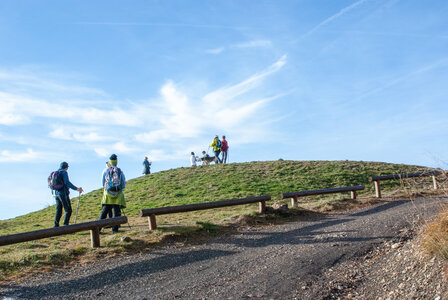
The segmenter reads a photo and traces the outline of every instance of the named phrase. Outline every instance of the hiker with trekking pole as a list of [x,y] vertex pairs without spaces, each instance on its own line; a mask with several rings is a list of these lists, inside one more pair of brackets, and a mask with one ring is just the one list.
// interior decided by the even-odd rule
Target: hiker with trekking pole
[[226,139],[226,136],[222,136],[221,145],[222,159],[221,159],[224,164],[227,162],[228,154],[228,150],[229,148],[228,143]]
[[[81,187],[77,187],[70,182],[68,175],[68,170],[69,166],[67,162],[61,162],[59,170],[52,172],[48,178],[48,184],[54,195],[56,204],[56,213],[54,223],[54,227],[59,227],[59,223],[62,216],[62,208],[65,212],[65,215],[63,225],[69,225],[69,221],[72,213],[72,208],[70,199],[69,195],[70,193],[70,189],[78,191],[80,196],[83,191]],[[79,197],[78,199],[78,206],[79,204]]]
[[[101,203],[102,203],[102,210],[99,219],[105,219],[111,211],[114,218],[121,216],[121,209],[126,207],[125,199],[123,191],[125,187],[126,182],[124,173],[117,166],[117,155],[113,154],[109,158],[109,162],[111,166],[103,171],[102,177],[103,195]],[[120,226],[118,225],[112,227],[112,232],[117,233]]]
[[221,159],[219,157],[221,151],[221,147],[222,145],[220,140],[217,134],[212,142],[212,144],[208,147],[213,147],[213,149],[215,156],[215,163],[222,163]]

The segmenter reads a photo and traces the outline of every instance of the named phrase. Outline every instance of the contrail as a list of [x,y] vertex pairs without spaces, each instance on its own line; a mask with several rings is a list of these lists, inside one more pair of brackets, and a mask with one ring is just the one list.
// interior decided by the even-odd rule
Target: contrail
[[369,0],[360,0],[344,8],[336,14],[326,19],[317,25],[312,29],[302,36],[302,38],[304,38],[310,35],[322,27],[329,23],[345,14],[351,10]]
[[84,22],[76,22],[71,24],[80,25],[92,25],[115,26],[141,26],[164,27],[189,27],[200,28],[219,29],[223,29],[240,30],[249,29],[249,27],[227,26],[218,25],[202,24],[198,24],[176,23],[156,23],[134,22],[90,22],[86,21]]

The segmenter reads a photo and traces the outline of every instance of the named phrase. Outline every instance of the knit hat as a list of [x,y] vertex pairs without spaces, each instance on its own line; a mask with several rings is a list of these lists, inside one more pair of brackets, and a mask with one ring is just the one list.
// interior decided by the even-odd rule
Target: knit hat
[[114,166],[118,165],[117,164],[117,156],[116,154],[112,154],[109,159],[110,159],[110,164]]
[[61,162],[60,164],[60,168],[63,169],[67,169],[69,165],[68,164],[68,163],[64,161],[65,162]]

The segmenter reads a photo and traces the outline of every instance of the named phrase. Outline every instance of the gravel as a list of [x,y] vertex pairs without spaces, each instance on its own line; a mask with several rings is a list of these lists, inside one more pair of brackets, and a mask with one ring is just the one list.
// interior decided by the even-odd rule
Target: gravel
[[386,201],[371,207],[348,212],[329,214],[311,220],[294,222],[273,226],[242,228],[239,233],[229,236],[221,236],[200,245],[179,245],[174,243],[163,247],[155,247],[144,253],[118,257],[39,275],[20,282],[12,281],[0,287],[2,299],[208,299],[434,299],[447,297],[447,285],[443,259],[425,257],[418,248],[418,241],[412,239],[414,231],[421,221],[434,215],[442,202],[447,202],[445,198],[422,198],[414,201],[404,200]]

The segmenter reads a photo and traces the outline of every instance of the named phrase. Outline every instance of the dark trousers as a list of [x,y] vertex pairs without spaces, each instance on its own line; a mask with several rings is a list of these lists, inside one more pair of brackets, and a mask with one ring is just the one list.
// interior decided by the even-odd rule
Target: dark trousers
[[225,164],[227,160],[227,150],[223,151],[222,152],[222,163],[224,163]]
[[56,207],[56,213],[55,217],[54,224],[55,227],[59,227],[59,223],[62,215],[62,210],[63,208],[65,212],[64,225],[69,225],[69,221],[72,213],[72,209],[70,199],[68,194],[60,193],[62,194],[57,194],[55,195]]
[[219,157],[221,150],[216,150],[218,151],[214,151],[215,155],[215,163],[222,163],[221,159]]
[[[103,204],[102,206],[102,210],[100,215],[100,219],[104,219],[109,215],[110,218],[111,216],[111,212],[113,217],[117,217],[121,216],[121,210],[120,205],[107,204]],[[117,225],[112,227],[112,231],[114,232],[118,232],[118,227],[119,229],[120,225]]]

